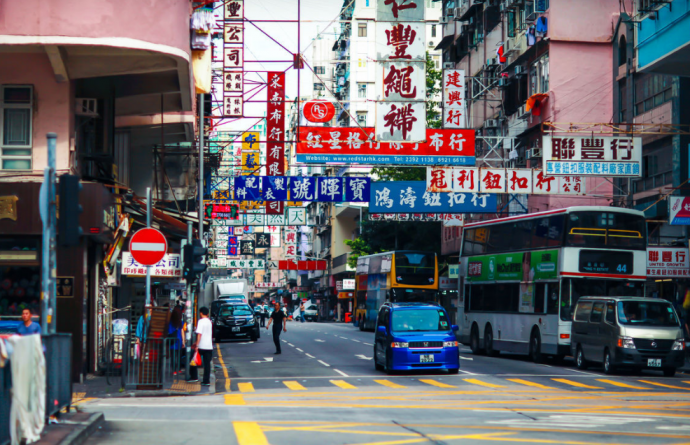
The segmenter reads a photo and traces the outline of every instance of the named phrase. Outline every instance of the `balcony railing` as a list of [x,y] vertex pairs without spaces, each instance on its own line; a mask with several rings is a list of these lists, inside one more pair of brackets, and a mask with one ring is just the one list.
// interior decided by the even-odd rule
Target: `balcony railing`
[[672,172],[668,172],[660,174],[654,176],[638,180],[633,183],[633,193],[638,193],[672,184]]

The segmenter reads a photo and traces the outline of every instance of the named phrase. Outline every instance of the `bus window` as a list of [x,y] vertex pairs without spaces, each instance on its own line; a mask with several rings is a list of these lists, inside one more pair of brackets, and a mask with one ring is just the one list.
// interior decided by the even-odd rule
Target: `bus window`
[[638,250],[646,250],[646,240],[647,236],[646,223],[644,217],[625,213],[588,211],[590,212],[573,212],[568,215],[567,233],[566,242],[568,246],[601,248],[608,247]]
[[562,242],[564,219],[563,214],[554,216],[542,218],[534,221],[535,226],[534,231],[534,237],[532,243],[532,248],[555,247],[561,246]]
[[545,299],[546,283],[535,283],[534,306],[534,313],[540,314],[544,314],[545,304]]
[[423,285],[431,285],[435,284],[436,265],[436,258],[434,253],[396,253],[394,254],[395,268],[395,279],[398,284]]
[[464,306],[465,312],[469,311],[470,294],[472,286],[468,285],[465,285],[464,300]]
[[571,294],[571,279],[566,279],[561,282],[560,314],[561,312],[560,318],[564,321],[572,321],[572,312],[578,300],[572,301]]
[[559,285],[556,283],[549,283],[548,287],[547,310],[547,314],[558,314],[559,310],[559,300],[558,293]]

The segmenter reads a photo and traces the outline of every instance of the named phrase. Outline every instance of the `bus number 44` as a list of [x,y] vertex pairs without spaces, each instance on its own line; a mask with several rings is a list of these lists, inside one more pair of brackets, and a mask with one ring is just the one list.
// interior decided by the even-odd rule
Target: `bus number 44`
[[626,273],[627,270],[626,269],[627,267],[628,266],[619,264],[617,267],[617,271],[621,273]]

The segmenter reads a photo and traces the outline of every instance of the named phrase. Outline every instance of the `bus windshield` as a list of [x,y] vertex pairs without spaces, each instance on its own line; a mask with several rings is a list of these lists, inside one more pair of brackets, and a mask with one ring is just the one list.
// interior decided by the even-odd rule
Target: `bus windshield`
[[430,331],[449,331],[450,327],[444,310],[440,309],[406,309],[402,310],[396,310],[392,312],[392,331],[397,332]]
[[567,218],[566,239],[566,245],[571,247],[614,248],[641,250],[646,250],[646,222],[643,217],[631,214],[614,212],[585,211],[570,213]]
[[644,296],[644,282],[596,279],[575,278],[564,280],[561,289],[561,312],[560,316],[562,320],[567,321],[572,320],[572,314],[580,297],[589,296],[597,297],[606,296],[623,296],[640,297]]
[[620,324],[624,325],[639,326],[656,326],[673,327],[681,325],[670,303],[659,301],[648,302],[634,301],[622,301],[618,303],[618,317]]
[[416,252],[400,253],[396,252],[394,255],[395,269],[395,279],[397,284],[422,285],[431,285],[435,284],[435,272],[436,268],[435,259],[435,255],[431,253]]
[[437,299],[437,292],[433,290],[424,289],[402,288],[392,288],[390,291],[390,296],[389,298],[391,302],[435,302]]

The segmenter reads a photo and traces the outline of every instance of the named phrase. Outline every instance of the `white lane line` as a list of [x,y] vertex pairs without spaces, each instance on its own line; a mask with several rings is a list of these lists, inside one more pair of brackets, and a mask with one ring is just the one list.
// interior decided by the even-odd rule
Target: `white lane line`
[[330,367],[330,365],[321,360],[317,360],[318,362],[327,367]]
[[359,340],[352,339],[352,341],[356,342],[361,343]]
[[325,340],[320,339],[316,339],[313,341],[320,342],[325,342]]
[[473,359],[473,358],[461,356],[460,354],[459,358],[463,360],[468,360],[472,361]]
[[477,374],[470,372],[462,370],[460,370],[458,371],[464,374],[471,375],[477,375]]
[[315,357],[308,353],[305,353],[305,355],[311,358],[315,358]]
[[344,337],[339,337],[342,339],[348,340],[348,338]]
[[370,346],[373,346],[373,344],[368,343],[364,342],[363,344]]
[[287,343],[287,342],[288,341],[284,340],[281,339],[282,342]]
[[298,348],[295,349],[299,351],[301,352],[304,352],[302,349]]
[[345,377],[349,377],[349,375],[337,369],[334,369],[334,371]]
[[294,347],[294,345],[290,343],[287,343],[289,346]]
[[374,358],[372,357],[368,357],[364,355],[360,354],[354,356],[364,360],[371,360]]

